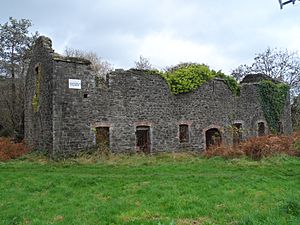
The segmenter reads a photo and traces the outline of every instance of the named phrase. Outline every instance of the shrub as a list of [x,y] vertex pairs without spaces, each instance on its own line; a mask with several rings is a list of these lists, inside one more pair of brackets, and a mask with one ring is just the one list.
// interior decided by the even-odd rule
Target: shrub
[[234,94],[237,95],[239,94],[239,86],[236,80],[232,77],[227,76],[220,71],[215,71],[211,69],[207,65],[203,64],[189,63],[183,63],[178,65],[167,70],[166,72],[161,74],[166,80],[170,88],[172,93],[176,94],[189,92],[195,90],[199,87],[204,83],[214,78],[220,78],[224,79],[225,83]]
[[279,136],[272,135],[268,136],[254,137],[249,139],[245,142],[240,145],[241,150],[245,153],[245,155],[249,157],[254,160],[259,160],[264,157],[267,157],[272,156],[278,154],[291,154],[293,140],[291,137],[285,136]]
[[213,146],[203,153],[204,156],[210,158],[208,157],[220,156],[224,158],[235,158],[243,156],[246,156],[254,160],[259,160],[265,157],[268,157],[280,154],[284,154],[292,156],[296,156],[300,157],[300,133],[295,133],[291,136],[283,136],[271,135],[267,136],[255,137],[249,139],[241,143],[237,146],[219,145],[221,146]]
[[4,161],[17,158],[29,152],[29,148],[26,147],[24,143],[15,143],[8,138],[0,138],[0,161]]
[[293,143],[292,150],[294,150],[290,153],[292,153],[292,155],[300,157],[300,132],[295,133],[297,132],[293,133]]
[[236,158],[240,157],[244,155],[244,151],[243,153],[239,148],[235,148],[231,146],[225,145],[221,144],[223,145],[217,146],[211,146],[208,150],[203,153],[203,156],[210,158],[215,156],[219,156],[227,159],[230,158]]

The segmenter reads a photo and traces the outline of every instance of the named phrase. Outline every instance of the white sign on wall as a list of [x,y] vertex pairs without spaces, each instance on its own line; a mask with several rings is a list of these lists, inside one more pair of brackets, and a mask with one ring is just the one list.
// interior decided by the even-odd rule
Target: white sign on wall
[[81,89],[81,80],[77,79],[69,79],[69,88],[72,89]]

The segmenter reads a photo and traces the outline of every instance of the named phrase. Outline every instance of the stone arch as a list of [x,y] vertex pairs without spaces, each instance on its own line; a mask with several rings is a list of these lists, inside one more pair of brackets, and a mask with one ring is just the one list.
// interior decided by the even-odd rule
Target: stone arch
[[259,136],[263,136],[268,134],[268,131],[267,122],[263,120],[258,120],[256,123],[256,135]]
[[209,126],[203,130],[203,134],[204,138],[205,149],[207,149],[211,146],[216,145],[220,145],[222,142],[222,138],[221,127],[217,125],[211,125]]

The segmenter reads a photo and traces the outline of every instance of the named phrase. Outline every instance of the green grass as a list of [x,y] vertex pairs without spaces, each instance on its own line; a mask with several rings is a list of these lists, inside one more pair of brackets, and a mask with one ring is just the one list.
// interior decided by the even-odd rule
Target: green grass
[[228,224],[234,225],[271,224],[300,224],[300,162],[299,158],[283,157],[277,157],[256,162],[245,159],[224,160],[220,158],[207,159],[188,155],[165,154],[154,156],[115,156],[107,160],[99,160],[95,163],[89,163],[83,160],[71,160],[63,162],[52,162],[24,159],[0,164],[0,225],[31,224],[39,225],[48,224],[78,224],[82,225],[103,224]]

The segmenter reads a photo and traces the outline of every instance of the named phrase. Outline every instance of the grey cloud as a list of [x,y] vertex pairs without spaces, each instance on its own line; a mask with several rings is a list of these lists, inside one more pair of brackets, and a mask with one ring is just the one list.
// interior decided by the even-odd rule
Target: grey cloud
[[[88,0],[51,0],[28,0],[24,1],[11,0],[1,3],[0,16],[0,23],[6,22],[9,16],[31,19],[34,24],[33,30],[37,30],[53,39],[54,46],[60,48],[65,44],[71,47],[96,52],[105,59],[110,60],[121,66],[131,66],[135,57],[139,55],[139,46],[146,37],[158,32],[168,32],[175,38],[179,40],[186,40],[201,45],[215,46],[219,50],[218,54],[224,58],[229,57],[241,64],[253,59],[253,53],[261,51],[268,46],[280,45],[285,46],[284,40],[272,35],[272,30],[276,31],[281,30],[286,32],[288,27],[300,20],[299,8],[300,4],[280,10],[277,2],[256,0],[250,1],[242,1],[236,0],[232,1],[182,0],[113,0],[109,1],[101,0],[96,1]],[[269,31],[267,35],[262,31]]]

